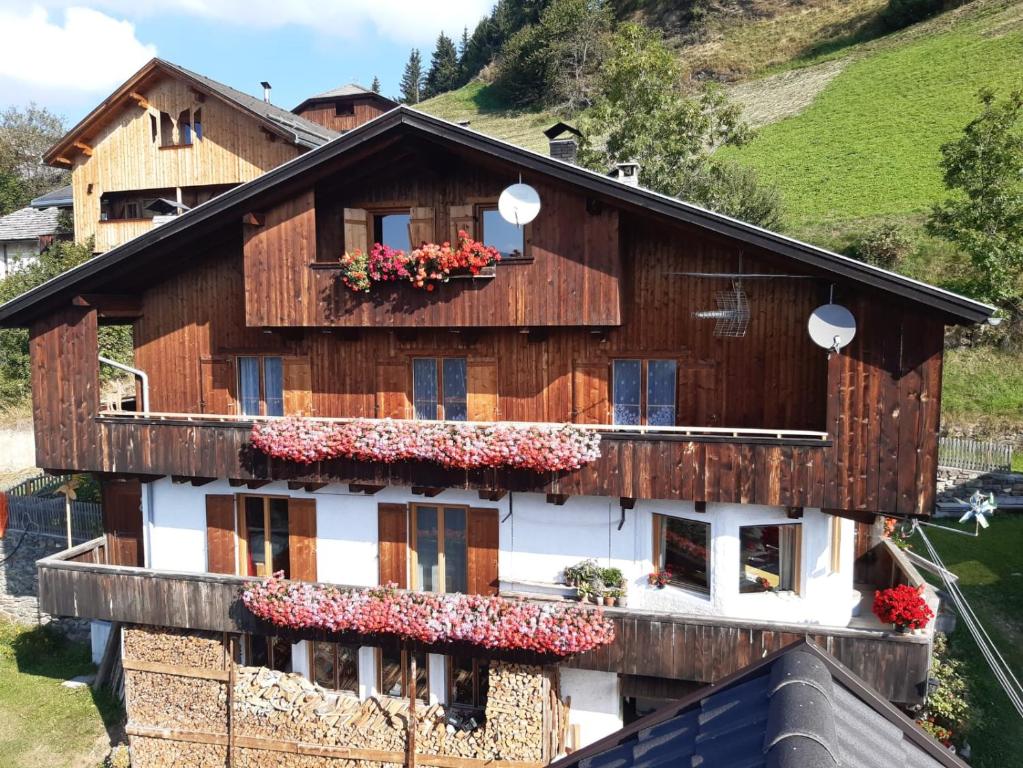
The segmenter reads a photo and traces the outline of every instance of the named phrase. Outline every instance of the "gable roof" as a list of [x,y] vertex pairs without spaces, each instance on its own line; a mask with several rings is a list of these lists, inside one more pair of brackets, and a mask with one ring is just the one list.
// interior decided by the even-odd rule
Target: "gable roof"
[[73,194],[72,185],[69,184],[53,190],[31,200],[30,205],[34,208],[40,208],[44,209],[56,206],[61,208],[72,207],[73,203]]
[[149,259],[158,260],[163,248],[182,244],[189,234],[223,220],[226,215],[241,215],[257,204],[258,198],[276,188],[301,181],[302,177],[338,158],[370,144],[374,140],[400,130],[476,151],[561,181],[624,206],[642,210],[718,233],[791,259],[843,279],[850,280],[935,309],[954,322],[981,322],[993,314],[994,308],[962,296],[799,241],[668,196],[623,183],[572,164],[527,150],[402,105],[341,135],[326,144],[286,162],[255,179],[230,190],[163,225],[98,256],[0,306],[0,325],[23,325],[32,317],[122,269],[143,269]]
[[965,768],[965,763],[934,740],[830,655],[807,641],[792,644],[718,684],[708,686],[552,764],[551,768],[648,768],[683,766],[713,766],[717,768],[873,768],[880,765],[914,768]]
[[294,108],[293,112],[299,113],[306,107],[321,101],[328,101],[353,97],[371,97],[390,107],[397,107],[396,102],[356,83],[349,83],[307,98]]
[[320,146],[338,135],[335,131],[296,115],[291,112],[163,59],[153,58],[87,115],[43,155],[44,163],[53,164],[93,130],[113,118],[112,112],[121,106],[148,81],[161,75],[182,79],[198,90],[216,97],[223,102],[250,115],[271,132],[300,147],[308,149]]
[[32,207],[25,207],[0,218],[0,241],[31,240],[42,236],[55,234],[57,227],[60,210],[55,207],[40,210]]

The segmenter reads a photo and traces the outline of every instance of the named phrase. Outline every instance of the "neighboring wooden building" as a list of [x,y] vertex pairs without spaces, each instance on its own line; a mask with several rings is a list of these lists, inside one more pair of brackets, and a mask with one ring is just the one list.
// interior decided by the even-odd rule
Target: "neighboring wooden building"
[[[575,593],[561,582],[563,569],[589,557],[623,572],[629,609],[614,609],[616,643],[560,663],[556,680],[540,671],[551,659],[532,659],[530,690],[567,700],[569,747],[594,742],[659,700],[681,698],[697,684],[716,681],[796,639],[810,637],[897,704],[918,704],[926,692],[931,634],[893,634],[859,605],[878,586],[922,582],[900,551],[868,538],[875,516],[927,516],[934,502],[944,326],[984,321],[991,307],[509,144],[401,107],[1,307],[0,324],[30,328],[37,455],[41,467],[98,473],[109,496],[106,539],[41,564],[42,606],[48,612],[138,624],[239,636],[248,664],[279,666],[365,699],[402,692],[400,663],[378,638],[345,638],[341,647],[311,633],[272,634],[238,605],[242,581],[283,567],[293,578],[365,586],[394,582],[409,589],[556,598]],[[268,458],[249,444],[253,423],[284,414],[331,418],[570,423],[600,435],[600,456],[576,470],[444,469],[424,461],[378,462],[335,459],[303,464]],[[431,293],[394,283],[356,295],[340,282],[339,258],[343,251],[448,240],[460,229],[502,249],[507,258],[479,278],[450,280]],[[116,321],[134,324],[136,365],[149,376],[147,412],[101,413],[98,400],[97,328]],[[429,670],[422,694],[427,702],[483,710],[487,663],[505,663],[499,654],[425,646],[419,669]],[[834,354],[814,345],[805,331],[811,310],[832,298],[853,311],[859,325],[853,343]],[[746,334],[727,338],[693,312],[713,309],[741,271],[780,277],[740,281],[750,308]],[[540,192],[542,212],[521,230],[503,225],[494,208],[502,189],[520,178]],[[233,747],[232,717],[170,733],[137,729],[139,745],[159,739]],[[528,762],[565,746],[535,743],[535,751],[480,747],[462,767],[493,758]],[[171,674],[224,681],[235,673],[221,666],[200,675],[193,668]],[[447,765],[447,746],[420,755],[424,764]],[[562,710],[547,697],[536,710],[546,722]],[[395,762],[359,745],[353,759]],[[656,571],[671,571],[662,590],[647,580]]]
[[59,236],[59,209],[55,207],[40,209],[26,207],[0,217],[0,279],[33,264],[42,252]]
[[295,114],[338,132],[346,132],[398,106],[394,101],[354,83],[349,83],[305,100],[292,110]]

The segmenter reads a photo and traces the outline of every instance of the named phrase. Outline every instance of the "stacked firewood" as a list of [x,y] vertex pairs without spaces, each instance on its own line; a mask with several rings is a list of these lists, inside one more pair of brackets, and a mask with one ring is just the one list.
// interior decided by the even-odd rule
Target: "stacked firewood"
[[540,667],[515,664],[492,664],[490,668],[488,697],[486,708],[486,737],[496,755],[504,759],[515,760],[540,761],[543,756],[543,746],[546,736],[544,732],[544,706],[550,695],[551,683],[548,675]]
[[135,725],[198,731],[212,733],[224,733],[226,728],[227,702],[227,686],[224,682],[150,672],[127,670],[125,677],[125,692],[130,724]]
[[168,768],[223,768],[226,764],[226,745],[206,744],[157,738],[141,737],[136,736],[131,739],[132,766]]
[[223,670],[225,661],[222,633],[208,633],[142,626],[125,627],[123,634],[124,658],[138,661],[186,666],[195,668]]

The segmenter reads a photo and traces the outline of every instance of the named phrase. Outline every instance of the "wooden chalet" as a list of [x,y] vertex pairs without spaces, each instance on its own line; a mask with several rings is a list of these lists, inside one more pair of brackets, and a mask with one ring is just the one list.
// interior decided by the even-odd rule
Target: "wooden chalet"
[[[869,614],[874,588],[922,581],[900,551],[871,536],[876,516],[927,516],[934,502],[944,327],[985,321],[991,307],[399,106],[1,306],[0,324],[30,328],[37,463],[50,470],[96,473],[104,488],[106,537],[39,563],[43,610],[124,625],[130,734],[143,765],[159,765],[187,747],[212,763],[235,754],[292,753],[375,762],[405,762],[392,741],[366,741],[362,705],[373,700],[397,718],[404,697],[424,707],[413,750],[422,764],[466,768],[487,760],[536,765],[607,735],[664,700],[682,698],[700,684],[717,681],[795,640],[810,638],[899,706],[920,704],[926,692],[932,629],[899,635]],[[398,650],[380,639],[269,629],[240,606],[241,584],[277,570],[304,581],[366,587],[391,582],[412,590],[506,595],[542,602],[575,598],[563,571],[588,559],[620,572],[628,605],[607,609],[617,628],[614,643],[561,661],[428,645]],[[418,428],[423,422],[566,425],[599,436],[599,454],[576,469],[444,468],[430,461],[330,458],[304,463],[268,456],[250,443],[254,424],[274,425],[284,416]],[[496,266],[422,290],[406,282],[383,282],[356,293],[344,284],[341,256],[382,244],[403,249],[457,239],[459,230],[502,251]],[[350,699],[328,734],[314,717],[278,727],[244,696],[261,688],[260,667],[312,683]],[[136,369],[145,376],[134,411],[103,411],[98,397],[98,327],[119,322],[133,325]],[[856,317],[856,338],[836,353],[814,345],[806,330],[811,311],[833,300]],[[540,193],[540,215],[521,228],[505,224],[496,207],[502,190],[521,179]],[[152,699],[164,676],[197,697],[226,688],[227,712],[211,698],[211,721]],[[698,313],[716,309],[739,289],[749,305],[744,332],[727,335]],[[524,714],[518,726],[501,719],[510,705]]]

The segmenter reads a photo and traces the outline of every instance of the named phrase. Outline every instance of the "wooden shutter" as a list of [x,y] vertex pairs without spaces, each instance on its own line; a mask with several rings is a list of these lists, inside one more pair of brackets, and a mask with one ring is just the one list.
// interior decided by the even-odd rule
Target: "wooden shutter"
[[377,418],[388,418],[403,419],[411,417],[409,364],[407,360],[392,362],[381,362],[377,363],[376,414]]
[[585,362],[576,362],[573,368],[572,391],[573,419],[576,423],[597,424],[606,424],[610,422],[608,371],[609,367],[606,362],[593,363]]
[[468,420],[473,421],[496,421],[499,417],[498,384],[498,364],[496,359],[474,359],[470,358],[467,362],[467,398]]
[[467,536],[468,546],[468,590],[470,594],[497,595],[499,587],[498,565],[499,543],[499,513],[497,509],[479,508],[470,508],[469,513]]
[[431,243],[435,242],[434,219],[434,211],[432,207],[412,207],[410,211],[409,232],[409,239],[412,249],[417,248],[423,243]]
[[206,495],[207,553],[207,571],[212,573],[237,574],[235,554],[235,497],[231,495]]
[[304,498],[300,499],[293,498],[288,500],[289,555],[290,573],[286,574],[292,579],[313,582],[317,580],[316,536],[316,500]]
[[211,357],[200,359],[201,412],[211,414],[231,414],[236,412],[235,400],[236,378],[233,358]]
[[308,357],[283,357],[283,364],[284,414],[288,416],[293,415],[309,415],[313,412],[311,388],[311,365]]
[[107,564],[114,565],[142,567],[144,563],[143,528],[141,505],[141,483],[137,480],[112,480],[101,482],[102,515],[107,547]]
[[400,588],[407,588],[408,515],[406,504],[388,504],[380,503],[378,507],[379,584],[383,585],[393,581]]
[[366,209],[345,208],[344,213],[344,250],[350,252],[359,249],[365,253],[369,250],[370,233],[369,228],[369,218]]
[[464,231],[471,237],[475,237],[474,205],[454,205],[449,207],[449,220],[450,228],[449,235],[450,243],[454,246],[458,243],[458,231]]

